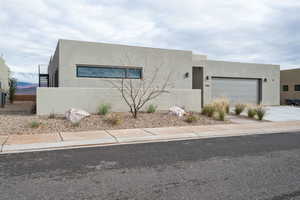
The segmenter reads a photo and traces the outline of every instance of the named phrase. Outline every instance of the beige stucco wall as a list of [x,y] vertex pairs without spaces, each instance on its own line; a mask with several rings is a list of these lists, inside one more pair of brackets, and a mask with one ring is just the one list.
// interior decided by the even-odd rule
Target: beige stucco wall
[[[222,61],[209,60],[205,60],[200,62],[194,62],[194,65],[199,66],[203,65],[204,69],[204,79],[203,98],[204,104],[208,104],[212,101],[211,96],[211,85],[212,77],[222,77],[245,78],[251,78],[262,79],[266,78],[267,82],[262,81],[262,105],[279,105],[280,100],[279,96],[280,96],[279,92],[280,74],[280,66],[278,65],[259,64],[249,63],[232,62]],[[209,78],[209,80],[206,79],[207,75]]]
[[0,55],[0,80],[2,84],[2,89],[7,92],[9,88],[9,69],[7,65],[6,65],[4,60]]
[[[267,105],[278,105],[280,100],[279,93],[280,70],[278,65],[257,64],[208,60],[205,55],[194,54],[190,51],[175,50],[154,48],[121,45],[101,43],[66,40],[59,40],[55,53],[49,65],[49,74],[51,79],[58,66],[59,72],[59,87],[66,88],[96,88],[107,89],[113,87],[111,82],[118,82],[118,79],[99,78],[84,78],[76,77],[76,65],[107,66],[122,66],[143,67],[143,77],[146,81],[151,79],[156,68],[160,70],[154,86],[160,86],[165,80],[168,74],[171,73],[171,79],[170,81],[172,89],[177,89],[192,90],[192,67],[203,67],[203,99],[193,99],[197,105],[202,101],[204,105],[211,102],[211,77],[217,76],[222,77],[249,78],[261,79],[262,80],[266,78],[267,82],[262,81],[262,104]],[[104,93],[96,97],[101,99],[106,95],[113,99],[116,98],[110,93]],[[183,96],[176,96],[179,98],[188,98]],[[47,94],[42,92],[40,96],[44,95],[47,96]],[[208,75],[209,79],[205,80]],[[184,75],[188,73],[188,77]],[[174,100],[168,99],[172,102]]]
[[[156,84],[162,83],[166,78],[167,74],[172,73],[171,80],[174,89],[192,89],[192,76],[191,78],[192,69],[192,51],[173,50],[131,46],[99,43],[65,40],[59,40],[59,87],[66,87],[103,88],[110,88],[113,86],[107,81],[114,81],[117,79],[81,78],[76,77],[76,65],[81,64],[91,65],[130,66],[143,68],[143,77],[146,79],[151,79],[156,68],[159,68],[159,75],[157,78]],[[184,76],[187,72],[191,75],[188,78]]]
[[[128,107],[122,98],[120,93],[117,89],[85,88],[80,88],[62,87],[58,88],[37,88],[37,115],[49,115],[50,113],[63,114],[70,108],[74,108],[83,109],[91,113],[96,113],[98,109],[101,104],[106,103],[110,104],[112,108],[112,111],[129,111]],[[201,90],[181,89],[173,89],[168,93],[163,94],[156,99],[155,99],[148,103],[158,105],[158,110],[168,110],[172,106],[178,106],[183,107],[187,110],[200,112],[201,108]],[[146,109],[148,105],[145,105],[144,109]]]
[[[280,72],[281,76],[280,85],[280,98],[281,104],[285,104],[286,103],[285,100],[288,99],[300,99],[300,91],[296,91],[294,90],[294,86],[300,84],[300,69],[293,69],[289,70],[283,70]],[[288,85],[289,89],[289,91],[283,91],[283,85]]]

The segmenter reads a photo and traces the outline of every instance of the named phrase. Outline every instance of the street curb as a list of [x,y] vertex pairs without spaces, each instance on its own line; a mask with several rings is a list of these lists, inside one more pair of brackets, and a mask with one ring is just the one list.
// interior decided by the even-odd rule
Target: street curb
[[11,145],[3,145],[1,154],[23,153],[26,152],[47,151],[68,149],[87,148],[92,147],[124,145],[129,144],[155,143],[159,142],[182,141],[186,140],[203,139],[229,137],[234,137],[256,135],[269,134],[292,133],[296,133],[300,131],[300,129],[289,131],[288,130],[268,131],[258,130],[254,133],[250,133],[245,130],[237,130],[226,133],[219,134],[217,133],[221,131],[209,131],[198,133],[193,133],[162,135],[144,136],[146,137],[132,138],[128,137],[120,138],[117,142],[113,139],[95,139],[91,140],[71,141],[66,141],[51,143],[37,143],[33,144]]

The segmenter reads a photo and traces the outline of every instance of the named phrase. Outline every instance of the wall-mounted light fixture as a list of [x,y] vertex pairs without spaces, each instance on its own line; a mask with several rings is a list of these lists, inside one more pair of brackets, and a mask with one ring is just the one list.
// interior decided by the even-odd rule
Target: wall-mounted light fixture
[[264,78],[264,82],[267,82],[267,78]]
[[189,76],[189,72],[187,72],[184,74],[184,78],[188,78]]
[[206,76],[206,80],[209,80],[210,77],[208,76]]

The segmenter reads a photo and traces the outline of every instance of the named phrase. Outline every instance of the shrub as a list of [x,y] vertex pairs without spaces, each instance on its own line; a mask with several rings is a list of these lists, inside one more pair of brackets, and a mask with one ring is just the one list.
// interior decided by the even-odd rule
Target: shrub
[[149,105],[149,106],[147,110],[147,113],[152,113],[156,112],[157,106],[155,106],[153,104]]
[[79,127],[80,126],[80,122],[74,122],[76,123],[71,123],[71,126],[75,128],[75,127]]
[[[229,100],[227,98],[221,97],[223,98],[218,98],[213,101],[212,106],[215,114],[216,113],[218,115],[214,116],[219,120],[224,121],[225,119],[226,114],[230,113],[229,112]],[[212,116],[214,115],[213,113]]]
[[108,113],[110,109],[111,108],[109,104],[101,104],[99,108],[98,114],[100,115],[104,115],[108,114]]
[[227,98],[223,97],[219,98],[218,98],[214,100],[213,100],[212,104],[214,108],[215,107],[216,110],[222,110],[227,113],[229,113],[229,100]]
[[17,80],[13,78],[12,78],[10,79],[9,80],[9,97],[10,103],[14,103],[16,90],[17,90]]
[[38,128],[41,124],[41,123],[36,121],[32,121],[30,124],[30,128]]
[[264,107],[260,105],[256,107],[255,111],[257,116],[259,120],[262,120],[266,112],[267,111],[263,108]]
[[218,111],[217,109],[217,119],[223,121],[225,121],[226,112],[227,111],[223,109],[219,109]]
[[205,105],[202,110],[202,114],[203,114],[209,117],[213,117],[214,114],[216,110],[214,106],[211,104],[207,104],[209,105]]
[[107,117],[106,121],[110,124],[114,126],[114,125],[118,125],[122,123],[123,121],[121,115],[113,113],[112,115],[111,113],[111,115]]
[[210,105],[204,105],[201,111],[201,114],[206,115],[208,114],[210,107]]
[[190,113],[186,116],[185,121],[188,123],[192,123],[197,121],[198,119],[199,118],[195,115],[191,113]]
[[230,112],[230,108],[229,103],[225,108],[226,114],[229,114]]
[[236,104],[235,106],[235,110],[234,110],[236,115],[239,115],[245,110],[246,106],[245,104]]
[[256,114],[256,109],[252,107],[248,107],[247,114],[249,118],[254,118]]

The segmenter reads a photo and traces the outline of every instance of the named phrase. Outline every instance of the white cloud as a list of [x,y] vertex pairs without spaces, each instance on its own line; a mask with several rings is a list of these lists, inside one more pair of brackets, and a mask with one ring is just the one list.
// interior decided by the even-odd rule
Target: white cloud
[[67,0],[2,0],[0,6],[0,53],[4,53],[7,62],[14,71],[25,72],[36,72],[38,64],[47,63],[56,46],[57,40],[61,38],[93,41],[97,41],[156,47],[186,49],[206,54],[211,58],[248,62],[257,62],[281,64],[283,68],[295,67],[300,64],[300,57],[298,53],[300,49],[300,29],[298,25],[300,2],[296,0],[252,0],[251,2],[242,0],[184,0],[148,0],[140,1],[118,0],[79,0],[75,1]]

